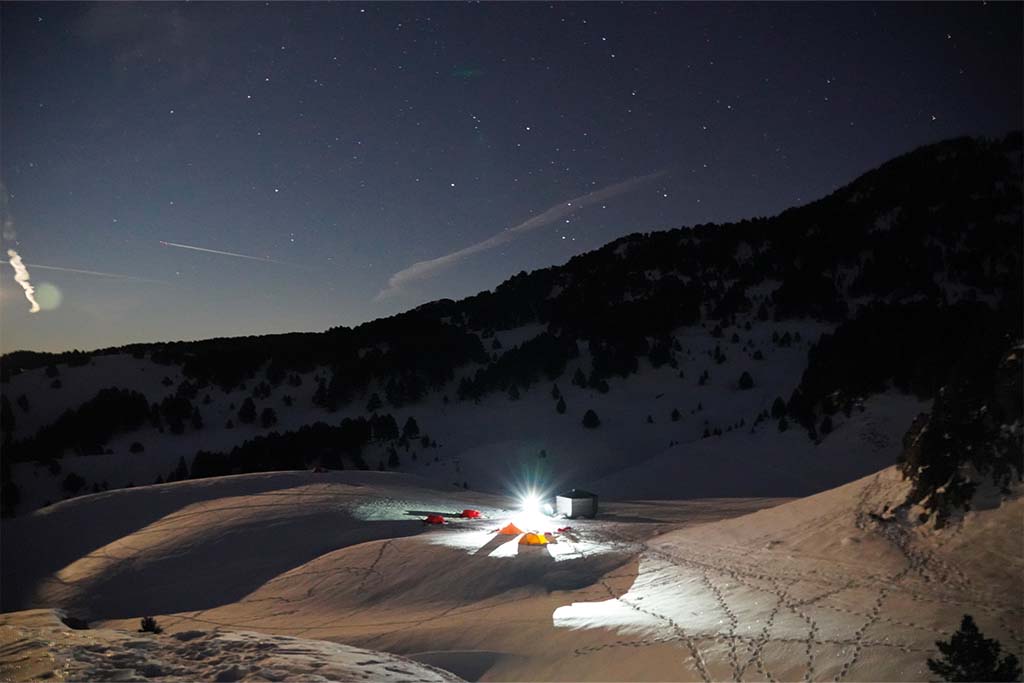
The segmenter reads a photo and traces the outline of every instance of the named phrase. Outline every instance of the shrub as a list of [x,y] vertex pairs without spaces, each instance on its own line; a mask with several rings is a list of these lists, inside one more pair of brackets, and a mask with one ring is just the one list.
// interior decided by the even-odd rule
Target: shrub
[[162,633],[163,629],[162,628],[153,617],[148,616],[141,618],[139,632],[144,632],[157,634]]

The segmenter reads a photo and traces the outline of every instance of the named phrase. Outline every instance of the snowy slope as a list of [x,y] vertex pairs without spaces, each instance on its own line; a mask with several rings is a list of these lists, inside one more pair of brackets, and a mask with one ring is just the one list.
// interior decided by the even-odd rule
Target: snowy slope
[[[905,496],[905,482],[893,468],[809,498],[788,502],[752,500],[609,502],[597,520],[573,520],[551,547],[529,547],[493,532],[510,521],[527,530],[566,524],[523,516],[505,499],[454,489],[433,488],[421,479],[393,473],[366,472],[257,474],[184,482],[81,497],[4,523],[4,608],[62,608],[99,629],[136,630],[140,616],[152,614],[167,631],[160,649],[145,648],[134,633],[111,650],[135,671],[150,663],[172,670],[192,653],[184,645],[195,638],[216,654],[221,643],[256,640],[250,651],[275,662],[242,664],[288,670],[287,653],[321,652],[320,646],[288,644],[235,631],[323,640],[406,656],[475,680],[922,680],[936,640],[948,637],[963,613],[972,613],[984,632],[1019,654],[1024,626],[1019,578],[1024,568],[1024,508],[1018,496],[995,502],[941,531],[908,523],[914,510],[893,517],[885,508]],[[480,508],[486,517],[429,528],[418,521],[426,511],[454,512],[468,505]],[[216,656],[193,663],[196,678],[211,677]]]
[[1019,657],[1024,651],[1024,589],[1019,581],[1024,569],[1024,499],[1013,497],[987,509],[968,513],[961,525],[942,531],[907,523],[907,513],[886,514],[887,507],[905,499],[907,486],[894,467],[825,493],[734,519],[664,534],[644,544],[637,579],[624,595],[599,602],[575,603],[554,612],[555,626],[571,629],[616,629],[636,648],[675,640],[688,651],[684,666],[707,680],[775,679],[782,680],[924,680],[932,677],[924,663],[934,652],[934,641],[948,638],[965,612],[973,615],[984,633],[999,640]]
[[[854,413],[851,421],[885,420],[884,412],[894,410],[883,430],[882,444],[866,459],[861,452],[832,445],[848,437],[841,427],[818,447],[799,429],[781,435],[771,421],[750,432],[758,413],[769,408],[776,397],[789,397],[806,365],[807,347],[830,327],[813,321],[759,322],[747,332],[741,322],[718,339],[701,326],[680,329],[675,336],[683,349],[678,369],[641,363],[640,371],[624,379],[612,378],[607,395],[571,384],[571,373],[578,367],[589,373],[590,361],[585,349],[556,382],[568,406],[565,415],[556,414],[551,383],[539,382],[514,401],[502,393],[489,394],[478,402],[454,400],[458,376],[448,388],[402,408],[383,407],[401,423],[412,415],[439,448],[399,450],[402,470],[448,485],[453,483],[498,492],[529,477],[553,488],[590,481],[606,496],[639,496],[645,491],[636,465],[647,460],[663,463],[685,462],[685,473],[672,472],[673,480],[687,482],[681,489],[669,485],[664,472],[650,480],[658,497],[733,495],[805,495],[867,473],[894,461],[900,437],[921,405],[909,398],[867,403],[865,416]],[[234,414],[254,385],[228,393],[212,386],[200,390],[198,403],[206,426],[177,435],[148,427],[110,439],[107,455],[64,457],[56,474],[43,463],[15,463],[14,478],[21,488],[21,512],[66,497],[60,483],[72,471],[86,478],[86,491],[105,482],[109,488],[148,484],[171,471],[182,456],[188,465],[197,450],[226,451],[261,433],[286,431],[320,420],[335,424],[344,417],[366,416],[366,399],[377,387],[332,414],[312,404],[315,372],[304,375],[301,387],[282,385],[256,407],[273,406],[280,422],[271,428],[240,424]],[[173,393],[182,376],[175,368],[124,355],[98,357],[84,367],[59,367],[63,388],[52,390],[42,368],[13,376],[4,390],[10,397],[29,396],[30,413],[15,407],[19,437],[48,421],[98,387],[117,386],[142,392],[152,404]],[[777,473],[768,480],[760,473],[721,477],[716,462],[760,462]],[[495,333],[505,350],[541,332],[540,326],[533,325]],[[587,409],[595,409],[603,424],[596,430],[583,429],[580,418]],[[386,459],[383,444],[371,445],[363,457],[372,466]],[[801,341],[784,348],[772,343],[772,334],[799,333]],[[754,388],[741,391],[736,383],[745,370],[754,378]],[[127,448],[136,440],[144,445],[145,452],[131,455]],[[719,364],[712,357],[719,346],[726,360]],[[286,393],[295,399],[291,408],[281,401]],[[619,471],[625,471],[621,491],[617,484]],[[674,408],[682,415],[676,422],[670,416]],[[794,469],[795,462],[809,464],[808,468]],[[722,435],[701,436],[718,428]],[[232,430],[223,425],[235,417]],[[778,485],[769,491],[767,480]],[[210,404],[200,402],[209,393]],[[760,350],[763,360],[752,358]]]

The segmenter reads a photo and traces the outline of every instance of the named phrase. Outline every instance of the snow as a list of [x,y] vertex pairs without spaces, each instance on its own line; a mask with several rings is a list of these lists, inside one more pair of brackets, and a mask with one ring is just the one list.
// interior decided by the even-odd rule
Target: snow
[[6,656],[0,668],[4,680],[28,680],[59,677],[65,680],[118,681],[157,679],[164,681],[344,681],[365,680],[395,682],[406,681],[461,681],[449,672],[401,657],[335,643],[239,631],[184,631],[166,635],[106,629],[73,630],[65,626],[58,611],[41,609],[0,615],[0,644]]
[[[498,492],[525,479],[543,479],[555,487],[603,478],[614,483],[614,472],[627,473],[645,459],[671,458],[673,454],[710,459],[686,475],[713,466],[722,451],[740,450],[747,458],[754,447],[778,454],[796,442],[804,460],[815,460],[795,434],[778,436],[769,422],[760,426],[756,441],[740,439],[729,427],[743,420],[747,431],[760,411],[769,408],[776,396],[789,397],[804,370],[808,345],[833,327],[812,321],[755,322],[752,329],[728,328],[720,339],[699,325],[678,330],[676,336],[682,347],[678,370],[665,366],[655,369],[642,359],[639,372],[624,379],[612,378],[608,395],[571,385],[570,378],[577,366],[589,372],[590,358],[585,346],[557,383],[569,408],[564,416],[556,413],[550,383],[541,381],[512,402],[502,391],[487,395],[478,403],[456,401],[458,376],[451,384],[414,405],[382,408],[402,423],[411,415],[440,448],[423,449],[415,442],[407,452],[400,448],[401,471],[422,476],[444,485],[467,483],[470,488]],[[215,387],[202,388],[197,399],[206,427],[176,435],[147,428],[113,438],[108,445],[113,454],[62,458],[60,474],[51,475],[45,465],[15,462],[14,478],[21,488],[21,513],[64,498],[61,483],[70,471],[85,478],[88,488],[105,481],[112,488],[146,485],[171,471],[182,456],[189,465],[197,450],[226,451],[260,434],[295,429],[318,420],[335,424],[345,417],[364,416],[368,394],[384,391],[376,385],[334,414],[313,405],[314,373],[304,373],[301,387],[278,386],[267,400],[256,400],[258,410],[270,404],[280,419],[273,428],[239,424],[235,412],[260,378],[247,382],[247,389],[226,393]],[[143,392],[152,404],[175,390],[182,378],[177,370],[124,354],[96,358],[93,365],[60,369],[64,389],[51,390],[42,368],[14,376],[5,391],[13,397],[26,392],[32,409],[26,414],[16,407],[19,438],[71,406],[70,395],[83,401],[110,384]],[[841,481],[819,466],[812,477],[781,466],[775,478],[785,486],[779,496],[817,491]],[[533,324],[496,333],[505,350],[542,332],[544,327]],[[384,443],[366,447],[363,457],[371,467],[387,459]],[[801,334],[801,341],[785,349],[771,343],[772,332]],[[885,463],[878,459],[860,466],[836,465],[852,477],[863,475]],[[583,429],[580,418],[587,409],[595,410],[603,423],[598,430]],[[743,371],[751,372],[755,388],[742,392],[735,384]],[[706,444],[698,443],[705,428],[724,432]],[[735,487],[731,495],[759,495],[764,489]],[[728,359],[719,366],[710,355],[718,345]],[[145,452],[131,455],[127,448],[136,440],[144,444]],[[660,497],[681,497],[695,493],[662,491]],[[294,406],[285,406],[280,398],[286,393],[294,397]],[[674,407],[683,414],[679,423],[669,420]],[[601,496],[617,495],[614,487],[597,490]],[[704,370],[711,374],[706,386],[697,383]],[[765,360],[752,360],[754,349],[761,350]],[[167,375],[175,383],[168,388],[160,382]],[[200,401],[208,392],[212,400],[207,406]],[[223,426],[234,417],[234,429]],[[895,457],[895,444],[885,457]],[[741,342],[729,341],[735,331]],[[50,404],[51,395],[61,402]]]
[[[907,484],[892,467],[850,484],[793,502],[763,499],[604,502],[599,518],[565,522],[522,516],[513,499],[440,486],[411,475],[384,472],[266,473],[173,483],[81,497],[3,523],[3,609],[62,609],[91,623],[93,631],[68,631],[39,621],[41,612],[7,614],[0,624],[15,679],[37,677],[46,644],[82,678],[143,677],[150,669],[185,678],[311,676],[315,663],[338,667],[392,661],[379,653],[348,658],[352,646],[408,657],[474,680],[716,680],[737,678],[883,680],[927,678],[924,661],[967,613],[1012,652],[1021,653],[1024,503],[1013,497],[968,514],[955,526],[938,531],[901,522],[914,511],[884,523],[877,515],[905,494]],[[493,533],[509,521],[542,531],[543,522],[573,527],[552,546],[527,547]],[[162,637],[134,633],[143,615],[153,615],[167,631]],[[384,670],[331,670],[330,679],[379,678]],[[446,513],[449,525],[429,528],[420,521],[426,511]],[[460,520],[451,515],[469,506],[485,513],[481,520]],[[403,675],[434,676],[398,659]]]
[[[982,621],[981,629],[1020,657],[1024,590],[1019,580],[1023,568],[1024,500],[1016,497],[989,511],[969,513],[962,527],[943,532],[873,521],[871,513],[881,511],[883,503],[903,500],[907,487],[893,468],[821,494],[735,519],[664,534],[644,544],[637,579],[625,594],[598,602],[571,603],[554,611],[555,626],[574,630],[610,628],[643,644],[679,640],[691,652],[690,663],[704,678],[772,677],[783,679],[923,680],[931,676],[923,664],[935,640],[947,638],[966,611]],[[791,643],[802,646],[797,650],[778,646]],[[710,671],[709,662],[722,668]]]

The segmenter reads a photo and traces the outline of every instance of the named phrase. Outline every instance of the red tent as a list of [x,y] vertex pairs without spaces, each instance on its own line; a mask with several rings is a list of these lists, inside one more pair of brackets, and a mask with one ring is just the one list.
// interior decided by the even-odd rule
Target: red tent
[[481,512],[477,510],[473,509],[464,509],[461,514],[461,518],[476,519],[481,518]]
[[446,522],[443,516],[436,514],[429,514],[424,521],[424,523],[429,524],[441,525],[446,523]]

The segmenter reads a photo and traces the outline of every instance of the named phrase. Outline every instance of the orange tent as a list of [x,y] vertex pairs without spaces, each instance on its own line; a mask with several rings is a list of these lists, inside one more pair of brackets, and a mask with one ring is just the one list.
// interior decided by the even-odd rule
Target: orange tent
[[479,510],[471,509],[464,509],[461,514],[461,518],[476,519],[481,518],[481,513]]
[[549,542],[544,535],[531,532],[523,535],[519,542],[520,545],[547,545]]
[[500,535],[518,535],[524,533],[512,523],[509,523],[508,525],[496,532]]
[[429,524],[433,524],[438,525],[445,524],[446,522],[443,516],[436,514],[429,514],[424,521],[424,523]]

